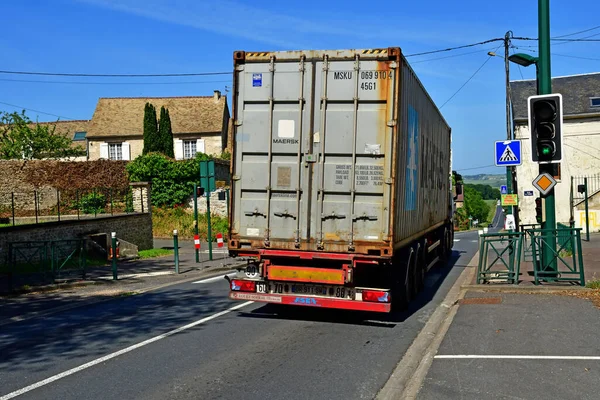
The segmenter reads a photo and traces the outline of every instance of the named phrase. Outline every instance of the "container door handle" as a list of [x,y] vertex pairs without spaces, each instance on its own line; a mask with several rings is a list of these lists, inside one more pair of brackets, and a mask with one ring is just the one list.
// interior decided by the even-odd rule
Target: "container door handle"
[[337,214],[334,212],[333,212],[329,215],[324,215],[322,218],[322,220],[333,219],[345,219],[346,217],[345,215],[341,214]]
[[359,220],[376,221],[378,220],[378,217],[373,215],[362,215],[360,216],[356,216],[352,219],[355,221]]
[[274,213],[275,216],[285,218],[289,217],[295,219],[297,218],[292,214],[290,214],[287,210],[283,212],[278,212]]
[[256,216],[261,215],[266,217],[266,215],[264,213],[260,212],[256,209],[253,211],[246,211],[243,213],[247,216]]

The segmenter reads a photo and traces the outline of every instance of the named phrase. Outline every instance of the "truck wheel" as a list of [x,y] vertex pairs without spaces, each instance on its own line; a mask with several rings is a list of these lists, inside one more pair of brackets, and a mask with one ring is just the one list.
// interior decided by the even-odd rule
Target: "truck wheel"
[[450,241],[452,240],[451,237],[449,230],[445,227],[441,242],[441,249],[440,260],[444,263],[445,263],[449,260],[452,244]]
[[394,272],[394,284],[392,288],[392,307],[393,311],[403,311],[407,309],[413,295],[414,271],[414,267],[416,255],[413,248],[409,248],[401,257],[397,267]]
[[414,274],[415,280],[414,278],[415,295],[419,293],[423,290],[426,272],[425,248],[424,243],[420,243],[417,247],[415,262]]

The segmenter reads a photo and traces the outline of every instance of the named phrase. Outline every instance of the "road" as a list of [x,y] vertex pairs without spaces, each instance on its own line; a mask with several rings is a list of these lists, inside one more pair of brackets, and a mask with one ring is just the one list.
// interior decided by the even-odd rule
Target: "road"
[[417,335],[477,250],[477,231],[456,233],[453,257],[447,265],[436,267],[428,273],[425,289],[404,313],[389,315],[371,315],[307,308],[282,309],[272,305],[235,302],[226,299],[228,285],[222,277],[199,283],[185,283],[138,295],[129,296],[3,326],[0,332],[0,400],[16,397],[27,399],[120,399],[124,398],[157,399],[228,399],[233,398],[260,399],[369,399],[374,397]]

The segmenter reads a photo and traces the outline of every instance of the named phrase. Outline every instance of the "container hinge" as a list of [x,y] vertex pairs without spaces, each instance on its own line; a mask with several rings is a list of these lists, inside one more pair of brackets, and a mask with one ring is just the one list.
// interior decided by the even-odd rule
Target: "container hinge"
[[246,69],[243,67],[246,67],[242,64],[236,66],[236,71],[243,71]]
[[396,120],[389,120],[388,122],[387,120],[387,125],[388,127],[392,127],[396,126],[397,123]]
[[393,184],[393,178],[386,178],[385,181],[385,183],[389,185]]
[[287,210],[283,212],[277,212],[273,214],[278,217],[287,218],[289,217],[295,219],[297,218],[292,214],[290,214]]
[[333,219],[345,219],[346,217],[346,216],[341,214],[337,214],[334,212],[333,211],[330,215],[326,215],[322,217],[322,220]]
[[364,215],[364,214],[360,216],[354,216],[353,221],[362,220],[375,221],[379,220],[377,216],[369,215]]
[[232,178],[233,181],[238,181],[242,178],[238,175],[233,175]]
[[235,120],[234,123],[235,126],[241,126],[243,123],[243,121],[241,120]]
[[246,211],[243,213],[247,216],[257,216],[261,215],[265,217],[267,216],[264,213],[260,212],[256,209],[253,211]]

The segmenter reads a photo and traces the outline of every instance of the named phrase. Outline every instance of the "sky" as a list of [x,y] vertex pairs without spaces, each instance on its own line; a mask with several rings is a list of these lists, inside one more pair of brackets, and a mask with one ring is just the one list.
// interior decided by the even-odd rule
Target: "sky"
[[[0,73],[0,111],[21,111],[24,107],[31,120],[48,121],[91,118],[99,97],[170,96],[212,95],[214,89],[226,93],[231,87],[232,58],[234,50],[263,51],[310,49],[350,49],[400,47],[430,95],[452,128],[453,168],[464,175],[504,173],[505,169],[494,166],[494,142],[506,138],[504,59],[487,55],[490,50],[503,57],[502,41],[463,49],[420,56],[408,55],[470,44],[502,37],[510,30],[517,37],[537,38],[537,1],[507,0],[502,2],[473,0],[446,0],[377,2],[352,0],[254,1],[231,0],[5,0],[0,3],[3,22],[0,26],[0,70],[92,74],[153,74],[223,72],[228,74],[185,77],[120,78],[116,77],[57,77]],[[551,36],[571,35],[567,39],[587,38],[600,40],[599,14],[600,4],[592,0],[581,0],[576,3],[551,0]],[[552,48],[552,76],[600,72],[600,42],[554,42]],[[524,68],[511,63],[510,80],[535,79],[535,67]],[[513,40],[511,52],[527,52],[537,56],[537,41]]]

